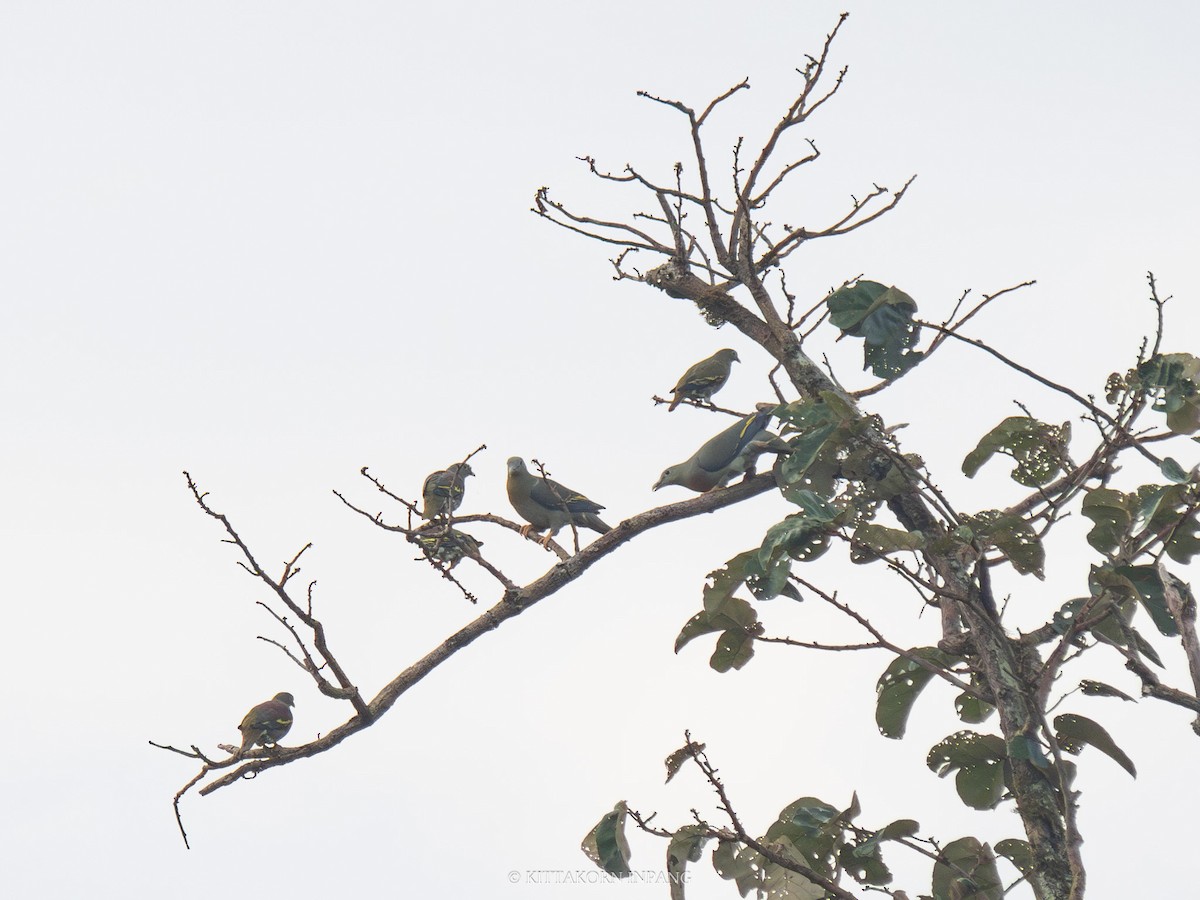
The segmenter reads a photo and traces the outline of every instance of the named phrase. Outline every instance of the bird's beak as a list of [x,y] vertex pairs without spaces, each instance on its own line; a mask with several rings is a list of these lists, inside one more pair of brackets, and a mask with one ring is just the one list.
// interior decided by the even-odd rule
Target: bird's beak
[[652,491],[656,491],[663,486],[663,479],[660,475],[660,479],[652,486]]

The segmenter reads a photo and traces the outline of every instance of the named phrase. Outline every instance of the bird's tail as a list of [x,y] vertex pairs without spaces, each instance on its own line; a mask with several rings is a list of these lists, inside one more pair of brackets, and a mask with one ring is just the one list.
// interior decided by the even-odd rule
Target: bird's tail
[[595,514],[590,513],[580,517],[577,521],[577,524],[588,528],[601,534],[605,534],[613,529],[603,521]]
[[779,436],[768,430],[764,430],[751,442],[757,453],[768,452],[779,454],[790,454],[794,448]]

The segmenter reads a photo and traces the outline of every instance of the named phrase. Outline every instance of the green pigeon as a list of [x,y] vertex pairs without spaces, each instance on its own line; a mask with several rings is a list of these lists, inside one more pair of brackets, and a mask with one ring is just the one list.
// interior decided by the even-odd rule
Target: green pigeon
[[247,713],[239,726],[243,738],[238,756],[243,755],[256,744],[263,746],[274,745],[287,734],[293,723],[291,708],[295,705],[293,695],[287,692],[280,692],[271,699],[255,706]]
[[521,529],[522,536],[528,536],[530,529],[538,531],[550,530],[540,542],[544,548],[562,527],[572,523],[577,527],[586,527],[603,535],[612,529],[595,514],[605,507],[555,481],[530,474],[522,457],[513,457],[507,460],[507,492],[511,503],[517,513],[529,523]]
[[465,478],[474,474],[468,463],[456,463],[431,474],[424,481],[422,491],[423,503],[422,518],[431,519],[439,515],[449,515],[461,505],[465,488]]
[[673,395],[668,408],[668,412],[672,411],[685,399],[708,402],[713,395],[723,387],[730,375],[732,363],[740,359],[734,350],[726,348],[695,364],[686,371],[672,390]]
[[429,557],[435,560],[448,563],[451,570],[464,556],[475,558],[479,557],[479,548],[484,544],[471,535],[453,528],[443,529],[436,527],[416,534],[415,539]]
[[667,468],[653,487],[653,491],[668,485],[680,485],[697,492],[706,492],[725,485],[738,476],[751,471],[758,456],[768,450],[782,450],[786,448],[779,437],[765,428],[772,417],[771,407],[739,420],[706,442],[686,461]]

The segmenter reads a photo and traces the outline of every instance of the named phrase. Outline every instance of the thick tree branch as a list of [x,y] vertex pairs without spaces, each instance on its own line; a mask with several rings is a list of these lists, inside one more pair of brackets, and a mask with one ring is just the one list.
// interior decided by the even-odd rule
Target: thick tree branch
[[[263,751],[263,757],[206,761],[201,773],[181,790],[175,801],[211,773],[236,766],[203,786],[199,792],[203,797],[243,779],[253,778],[267,770],[326,752],[369,726],[392,707],[402,695],[462,649],[577,579],[590,567],[642,533],[665,524],[716,511],[774,489],[774,476],[764,473],[731,486],[643,512],[624,521],[573,556],[563,559],[538,579],[523,587],[507,590],[500,601],[393,678],[365,706],[364,714],[357,714],[309,743],[294,747],[279,746]],[[205,512],[223,523],[228,534],[237,535],[225,517],[212,511],[189,478],[189,484]],[[234,539],[254,568],[253,557],[239,537]],[[298,615],[302,613],[291,601],[288,606]],[[277,582],[262,578],[275,591]],[[197,749],[195,758],[204,759]],[[153,745],[174,750],[164,745]]]

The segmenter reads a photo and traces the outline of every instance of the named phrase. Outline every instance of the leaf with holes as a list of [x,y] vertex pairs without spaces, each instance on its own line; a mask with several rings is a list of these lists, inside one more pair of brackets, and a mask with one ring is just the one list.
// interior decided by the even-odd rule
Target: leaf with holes
[[839,849],[839,860],[844,871],[861,884],[877,886],[885,885],[891,882],[893,876],[883,860],[879,845],[869,841],[856,845],[849,843],[843,844]]
[[1176,434],[1191,434],[1200,428],[1200,359],[1188,353],[1157,354],[1139,366],[1135,371],[1137,379],[1153,400],[1153,410],[1165,413],[1168,428]]
[[[905,732],[907,719],[917,698],[935,673],[909,657],[897,657],[879,678],[877,684],[876,721],[880,731],[885,737],[896,739],[902,738]],[[911,655],[926,661],[936,668],[948,669],[960,660],[934,647],[924,647],[911,650]]]
[[809,866],[822,875],[831,876],[836,870],[838,848],[844,841],[845,827],[842,823],[842,814],[835,808],[814,797],[803,797],[786,806],[766,832],[765,840],[772,842],[786,839],[799,849]]
[[681,649],[697,637],[707,634],[732,630],[748,631],[754,629],[758,624],[757,613],[747,600],[735,597],[728,597],[721,601],[719,605],[713,610],[704,609],[689,619],[682,629],[675,642],[674,652],[678,653]]
[[962,692],[955,700],[955,711],[962,722],[969,724],[979,724],[987,720],[996,709],[993,705],[968,692]]
[[1136,768],[1133,762],[1118,746],[1106,730],[1093,720],[1074,714],[1063,714],[1055,717],[1054,725],[1057,732],[1056,739],[1062,748],[1068,752],[1078,754],[1085,745],[1093,746],[1114,760],[1132,776],[1136,778]]
[[889,553],[918,550],[924,547],[926,542],[924,536],[918,531],[905,531],[871,523],[865,523],[857,527],[851,539],[851,561],[858,563],[871,562],[882,558]]
[[746,581],[745,568],[747,561],[753,558],[755,551],[746,551],[735,556],[722,567],[708,574],[707,578],[711,580],[711,584],[706,584],[703,590],[704,610],[714,610],[730,597]]
[[1025,416],[1013,416],[1005,419],[980,440],[976,448],[969,453],[962,463],[962,472],[972,478],[995,453],[1009,456],[1017,463],[1009,477],[1025,487],[1037,487],[1047,484],[1062,471],[1071,432],[1069,422],[1056,426]]
[[949,843],[942,850],[933,871],[932,888],[934,900],[1002,900],[1004,892],[994,856],[988,845],[973,837],[968,836]]
[[1116,490],[1105,488],[1097,488],[1087,492],[1081,505],[1081,513],[1095,523],[1087,537],[1088,543],[1102,553],[1109,553],[1116,549],[1124,537],[1128,536],[1133,519],[1134,510],[1128,495]]
[[744,629],[731,629],[722,633],[717,641],[716,648],[710,659],[710,667],[716,671],[723,673],[733,669],[740,669],[754,656],[754,638],[752,634]]
[[666,869],[670,882],[670,900],[684,900],[684,886],[687,882],[686,867],[689,862],[699,862],[704,846],[711,838],[704,833],[701,825],[688,825],[680,828],[673,834],[669,843],[667,853]]
[[1178,627],[1168,608],[1164,595],[1164,587],[1158,569],[1153,565],[1120,566],[1113,570],[1116,574],[1126,579],[1131,586],[1137,599],[1147,611],[1161,634],[1171,637],[1178,636],[1179,632]]
[[891,880],[891,873],[883,862],[881,854],[881,844],[887,841],[911,837],[917,833],[920,824],[914,820],[906,819],[894,821],[864,840],[854,844],[843,844],[839,852],[839,857],[843,867],[847,871],[861,883],[877,885],[888,884]]
[[704,750],[706,745],[700,742],[691,742],[671,753],[665,760],[665,766],[667,770],[666,783],[670,782],[684,764],[696,754]]
[[1200,553],[1200,524],[1194,511],[1179,521],[1164,546],[1168,556],[1175,561],[1184,564],[1190,563],[1195,556]]
[[1134,698],[1111,686],[1101,682],[1086,679],[1080,681],[1079,685],[1081,692],[1085,695],[1092,696],[1115,697],[1131,702],[1137,702]]
[[599,821],[583,840],[581,848],[588,858],[608,873],[615,876],[627,876],[632,873],[629,867],[630,851],[624,832],[627,813],[626,801],[621,801]]
[[781,555],[764,566],[756,553],[745,563],[746,585],[757,600],[770,600],[781,594],[797,601],[803,600],[798,590],[790,581],[791,562],[788,557]]
[[1027,841],[1018,839],[1009,838],[997,842],[994,849],[996,854],[1007,859],[1021,874],[1027,877],[1034,871],[1034,860],[1031,847]]
[[826,298],[831,323],[843,331],[844,335],[862,338],[864,342],[864,368],[870,368],[877,377],[891,379],[897,378],[920,361],[925,354],[913,349],[920,338],[920,327],[912,320],[918,306],[911,297],[899,289],[876,282],[863,280],[834,292]]
[[[776,562],[788,558],[799,561],[809,561],[817,558],[828,549],[829,535],[834,529],[834,515],[818,518],[807,511],[789,516],[769,528],[757,553],[759,564],[765,572]],[[818,497],[806,490],[805,504]],[[830,513],[836,512],[826,504]]]
[[1005,765],[1007,754],[1003,739],[994,735],[985,735],[970,731],[961,731],[949,736],[931,749],[927,758],[927,766],[942,778],[956,771],[956,788],[962,801],[973,809],[993,809],[1003,797],[1005,785]]
[[1015,570],[1021,574],[1033,574],[1040,579],[1044,579],[1045,549],[1039,537],[1030,524],[1019,515],[1004,513],[997,510],[985,510],[971,516],[963,516],[964,523],[972,530],[976,537],[994,546],[1005,554]]

